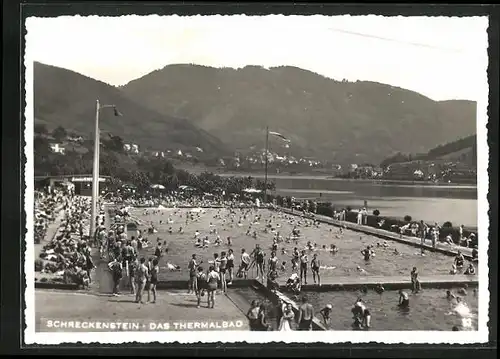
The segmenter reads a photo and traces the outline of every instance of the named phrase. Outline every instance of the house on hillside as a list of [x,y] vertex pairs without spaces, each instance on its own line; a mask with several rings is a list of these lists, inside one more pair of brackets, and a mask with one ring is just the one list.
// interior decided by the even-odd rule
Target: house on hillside
[[78,143],[83,143],[84,140],[82,136],[68,136],[67,139],[68,141]]
[[416,180],[417,179],[422,179],[424,178],[424,174],[422,170],[418,169],[413,172],[413,175]]
[[62,145],[59,143],[53,143],[55,144],[50,144],[50,148],[52,152],[57,153],[64,155],[65,153],[65,148],[60,146]]
[[139,149],[138,145],[134,144],[124,144],[123,148],[125,152],[127,152],[137,154],[139,153]]

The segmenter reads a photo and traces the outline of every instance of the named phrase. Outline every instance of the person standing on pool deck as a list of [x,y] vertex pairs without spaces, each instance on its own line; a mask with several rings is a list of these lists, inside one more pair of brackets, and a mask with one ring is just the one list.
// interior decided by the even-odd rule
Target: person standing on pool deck
[[318,280],[318,285],[321,286],[320,275],[319,270],[320,272],[320,261],[317,257],[317,254],[315,253],[311,262],[311,266],[313,277],[314,284],[316,284],[316,275]]
[[195,291],[194,287],[197,273],[197,267],[202,263],[197,263],[196,256],[196,254],[192,254],[192,258],[190,260],[188,264],[189,275],[188,288],[188,294]]
[[136,283],[136,298],[135,302],[138,303],[143,303],[142,300],[143,293],[146,283],[148,275],[149,275],[147,266],[145,264],[145,257],[141,258],[140,263],[136,271],[136,279],[135,277]]
[[150,294],[152,291],[153,295],[153,301],[150,303],[156,303],[157,293],[156,288],[158,281],[159,267],[158,263],[160,263],[156,257],[153,261],[153,267],[151,271],[150,279],[150,283],[147,291],[148,295],[148,300],[146,301],[150,302]]
[[262,278],[263,281],[265,277],[264,274],[264,257],[265,255],[259,245],[257,245],[255,253],[255,260],[257,268],[257,279]]
[[309,303],[308,304],[308,299],[306,295],[305,294],[302,298],[302,304],[299,309],[298,324],[298,330],[307,331],[313,330],[312,329],[312,321],[314,317],[314,310],[313,306]]
[[204,294],[206,289],[207,289],[207,274],[204,273],[203,269],[200,265],[197,269],[197,273],[195,278],[194,287],[195,293],[197,297],[197,308],[200,308],[201,298]]
[[425,243],[425,241],[428,227],[427,226],[422,219],[420,222],[419,228],[420,232],[421,240],[422,250]]
[[242,275],[244,279],[247,279],[248,271],[250,264],[251,260],[250,255],[245,251],[247,250],[243,249],[241,251],[241,261],[239,271]]
[[300,262],[300,276],[301,284],[303,279],[304,279],[304,284],[307,285],[307,273],[308,261],[308,257],[305,251],[304,249],[301,253]]
[[113,259],[113,261],[108,264],[108,266],[112,273],[113,283],[113,293],[114,297],[119,295],[119,287],[123,274],[123,269],[120,256],[118,257]]
[[215,270],[214,266],[210,266],[209,271],[207,275],[207,304],[208,308],[214,308],[215,302],[215,292],[217,289],[218,283],[220,279],[219,273]]
[[276,252],[272,250],[268,265],[268,273],[272,271],[277,271],[278,261],[279,261],[277,257],[276,256]]
[[416,267],[413,267],[413,271],[412,269],[411,274],[412,292],[414,293],[418,293],[420,290],[420,283],[418,279],[418,271]]
[[220,264],[219,273],[220,271],[221,287],[223,293],[224,291],[224,294],[227,290],[226,273],[227,269],[227,261],[226,252],[222,251],[224,252],[221,252]]
[[227,285],[231,285],[232,284],[234,269],[234,253],[232,249],[229,249],[228,251],[227,262],[228,280]]
[[139,264],[137,259],[135,256],[134,258],[130,264],[129,265],[129,284],[131,288],[132,293],[133,293],[135,297],[137,289],[135,283],[135,279],[136,271],[138,267]]

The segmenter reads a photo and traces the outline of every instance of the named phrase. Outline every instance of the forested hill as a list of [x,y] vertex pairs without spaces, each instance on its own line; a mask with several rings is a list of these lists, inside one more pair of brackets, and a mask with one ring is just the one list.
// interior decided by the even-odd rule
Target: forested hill
[[477,145],[477,135],[471,135],[451,142],[436,146],[424,154],[407,154],[399,153],[382,161],[381,166],[385,168],[388,164],[407,162],[417,160],[431,161],[436,160],[446,159],[453,161],[463,162],[471,165],[475,165],[477,160],[477,155],[476,151]]
[[90,137],[94,130],[95,109],[96,99],[100,100],[101,104],[109,104],[116,105],[122,116],[114,118],[112,109],[102,110],[100,116],[100,127],[103,132],[109,132],[122,137],[127,143],[136,143],[143,149],[149,149],[163,151],[167,149],[176,150],[194,149],[199,146],[207,153],[218,155],[226,153],[227,149],[220,140],[183,118],[169,114],[161,114],[135,101],[130,100],[123,92],[116,88],[107,84],[68,70],[35,62],[34,67],[34,115],[37,121],[45,124],[53,128],[60,126],[68,130],[72,130]]
[[[251,146],[264,147],[264,130],[268,125],[271,130],[280,132],[292,140],[288,152],[294,155],[309,156],[344,163],[378,163],[395,152],[414,153],[423,153],[436,144],[463,137],[475,132],[476,122],[476,103],[471,101],[434,101],[418,93],[384,84],[362,81],[355,82],[337,81],[299,68],[287,66],[268,69],[256,66],[248,66],[240,69],[207,67],[194,65],[170,65],[131,82],[120,88],[128,97],[148,107],[158,113],[186,118],[233,147],[243,151]],[[279,143],[271,143],[273,149]]]

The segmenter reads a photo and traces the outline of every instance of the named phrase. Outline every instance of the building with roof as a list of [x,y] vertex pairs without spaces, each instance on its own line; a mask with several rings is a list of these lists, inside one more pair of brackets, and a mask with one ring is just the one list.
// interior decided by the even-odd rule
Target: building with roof
[[[81,175],[70,175],[48,176],[35,176],[35,189],[47,187],[54,188],[66,186],[69,182],[74,185],[74,190],[76,195],[88,196],[92,196],[92,181],[93,179],[91,174],[83,174]],[[103,176],[101,175],[99,179],[99,186],[101,191],[106,187],[106,183],[110,181],[111,177],[109,176]]]

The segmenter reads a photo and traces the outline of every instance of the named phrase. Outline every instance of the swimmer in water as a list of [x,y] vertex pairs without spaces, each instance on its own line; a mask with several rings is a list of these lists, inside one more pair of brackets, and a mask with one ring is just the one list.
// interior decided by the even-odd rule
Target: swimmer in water
[[449,290],[447,290],[446,293],[446,297],[448,300],[452,300],[456,298],[454,294]]
[[463,255],[460,250],[457,252],[457,256],[455,258],[454,262],[457,268],[458,269],[460,270],[464,265],[464,260],[465,260]]
[[385,290],[385,288],[380,284],[378,284],[375,288],[375,292],[378,294],[382,294]]
[[449,274],[453,275],[457,274],[457,268],[455,264],[452,264],[452,267],[449,273]]
[[286,272],[286,261],[282,261],[280,268],[280,271],[285,272]]
[[329,325],[331,320],[330,315],[332,311],[332,306],[331,304],[327,304],[324,308],[320,310],[320,314],[322,315],[323,321],[326,324],[324,325]]
[[363,326],[367,328],[369,328],[371,323],[371,314],[369,310],[367,308],[364,302],[361,298],[358,298],[352,309],[352,312],[354,316],[354,321],[355,319],[354,325],[357,329],[361,329]]
[[475,275],[476,273],[474,265],[471,262],[465,271],[464,274],[467,275]]
[[407,293],[402,290],[399,290],[399,307],[404,308],[408,308],[409,306],[409,297]]
[[467,295],[467,292],[466,287],[464,287],[457,290],[458,295],[459,294],[465,296]]
[[371,246],[367,246],[366,249],[362,250],[361,252],[363,256],[365,261],[371,260],[370,259],[373,255],[373,253],[370,247]]

